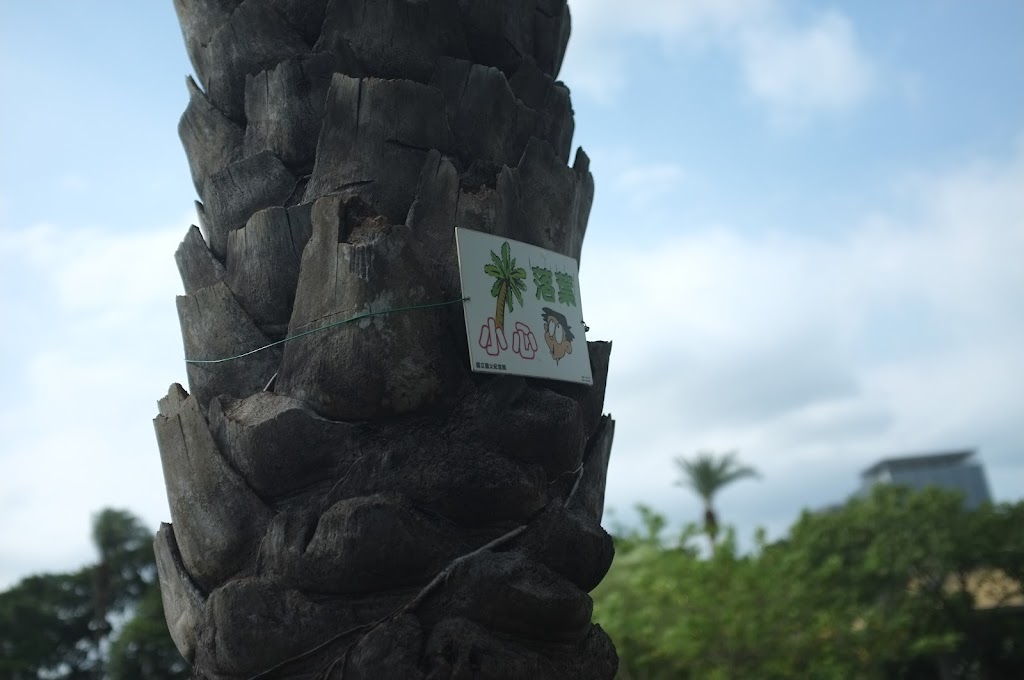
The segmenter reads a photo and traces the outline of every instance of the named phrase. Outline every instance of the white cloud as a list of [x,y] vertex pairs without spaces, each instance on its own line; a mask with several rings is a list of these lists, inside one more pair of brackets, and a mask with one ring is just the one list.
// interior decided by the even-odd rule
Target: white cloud
[[[675,161],[643,159],[639,158],[635,152],[623,147],[598,147],[587,150],[593,166],[607,169],[600,174],[608,179],[607,192],[618,201],[623,201],[633,211],[647,211],[662,205],[690,179],[682,166]],[[598,194],[599,199],[605,195],[603,191]]]
[[184,379],[174,301],[180,287],[172,252],[185,233],[186,222],[173,227],[128,234],[37,225],[26,230],[0,230],[0,268],[17,287],[5,288],[5,308],[12,333],[0,340],[6,391],[0,399],[0,514],[0,590],[27,573],[42,570],[66,570],[95,558],[89,540],[90,515],[105,507],[125,507],[141,515],[152,528],[168,518],[157,450],[150,420],[156,412],[155,402],[173,381]]
[[845,16],[833,10],[823,13],[811,25],[798,28],[791,26],[755,25],[743,28],[739,35],[740,58],[746,83],[753,95],[769,103],[781,114],[787,116],[804,116],[817,111],[834,112],[850,109],[867,96],[872,86],[873,74],[866,57],[860,53],[852,25]]
[[606,103],[614,100],[627,86],[628,46],[638,40],[657,40],[666,51],[677,52],[682,48],[716,49],[736,60],[746,90],[788,121],[799,120],[816,113],[847,111],[870,95],[875,77],[871,61],[858,44],[855,30],[848,18],[835,8],[818,13],[805,20],[796,20],[793,4],[777,0],[637,0],[625,8],[609,0],[591,0],[573,5],[573,33],[562,77],[576,91]]
[[626,8],[612,0],[590,0],[571,5],[574,40],[585,41],[592,35],[616,29],[628,34],[647,35],[671,42],[681,36],[694,39],[709,33],[722,34],[734,31],[740,27],[776,14],[778,10],[776,0],[637,0]]
[[144,231],[115,234],[96,229],[65,230],[49,224],[37,224],[25,230],[4,232],[0,255],[29,264],[34,275],[42,277],[39,282],[48,292],[52,292],[61,308],[75,312],[84,312],[101,308],[119,309],[126,314],[138,307],[146,307],[166,291],[168,283],[177,281],[173,258],[174,252],[186,229],[177,227],[149,232]]
[[767,13],[767,8],[774,4],[770,0],[637,0],[626,8],[612,0],[589,0],[572,4],[572,33],[562,77],[573,89],[605,102],[610,101],[625,88],[627,79],[626,42],[636,38],[658,40],[666,49],[674,49],[680,42],[703,44],[733,32],[738,27]]
[[710,227],[659,244],[649,252],[589,246],[581,264],[581,285],[591,337],[614,340],[607,406],[619,423],[609,478],[608,502],[623,511],[642,498],[671,511],[697,517],[697,503],[672,486],[672,457],[702,448],[735,449],[766,473],[758,488],[734,493],[732,518],[749,530],[758,522],[783,530],[804,503],[814,506],[839,501],[856,486],[856,472],[882,455],[961,446],[979,446],[996,496],[1009,500],[1024,495],[1024,423],[1019,416],[1024,397],[1024,271],[1024,144],[1008,163],[978,163],[950,172],[902,183],[906,218],[874,214],[851,225],[838,237],[817,240],[801,235],[750,236],[734,228]]
[[634,208],[642,209],[675,191],[685,179],[684,171],[678,164],[669,162],[659,162],[628,166],[621,170],[613,179],[613,186],[618,194],[627,198]]

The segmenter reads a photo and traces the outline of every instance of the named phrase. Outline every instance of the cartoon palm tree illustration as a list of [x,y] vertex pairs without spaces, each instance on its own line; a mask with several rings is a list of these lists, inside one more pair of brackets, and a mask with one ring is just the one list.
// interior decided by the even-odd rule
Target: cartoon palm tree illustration
[[513,297],[523,306],[523,299],[522,295],[526,290],[525,279],[527,274],[523,267],[516,268],[516,259],[511,257],[509,244],[506,240],[501,247],[501,255],[500,259],[492,250],[490,253],[493,264],[487,264],[484,268],[485,272],[496,279],[491,291],[491,295],[496,298],[495,327],[503,330],[506,305],[510,312],[514,310]]

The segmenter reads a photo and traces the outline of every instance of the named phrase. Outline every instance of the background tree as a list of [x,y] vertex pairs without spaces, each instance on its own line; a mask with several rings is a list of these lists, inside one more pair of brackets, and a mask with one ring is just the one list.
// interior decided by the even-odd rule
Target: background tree
[[675,460],[681,477],[675,483],[679,486],[689,487],[700,497],[704,505],[704,530],[708,537],[711,549],[715,551],[719,522],[714,506],[714,497],[724,487],[743,478],[759,476],[755,468],[738,464],[736,452],[728,452],[721,455],[708,451],[700,451],[692,460],[679,456]]
[[870,497],[854,499],[837,511],[803,514],[783,540],[767,545],[761,532],[749,554],[738,553],[731,532],[727,532],[713,555],[703,560],[693,544],[699,528],[690,524],[678,537],[666,536],[664,519],[645,509],[642,530],[616,530],[617,558],[608,576],[595,592],[595,616],[616,640],[622,680],[699,678],[939,680],[974,680],[1024,677],[1024,584],[998,565],[1024,564],[1024,554],[1014,525],[1024,508],[1024,502],[965,510],[958,494],[935,489],[917,493],[881,485]]
[[1018,643],[1006,644],[1024,633],[1024,592],[1019,573],[1003,566],[1024,564],[1024,552],[1012,522],[1019,518],[1024,503],[997,505],[986,504],[973,511],[966,510],[960,493],[933,487],[916,493],[898,486],[880,485],[866,498],[854,498],[836,513],[804,514],[791,530],[788,549],[794,555],[793,573],[817,584],[819,596],[812,605],[839,608],[854,626],[843,634],[870,641],[864,659],[890,673],[908,672],[919,666],[945,666],[945,672],[964,678],[1016,677],[1024,667],[1024,648]]
[[88,679],[102,677],[102,663],[99,650],[99,640],[93,629],[96,608],[92,569],[68,574],[47,574],[28,577],[0,595],[0,676],[14,680],[35,680],[41,677]]
[[93,542],[99,554],[99,561],[93,570],[95,610],[93,624],[99,632],[105,634],[111,631],[110,616],[123,614],[128,607],[135,604],[156,578],[155,565],[152,546],[153,536],[137,517],[124,510],[105,509],[93,517],[92,536]]
[[177,680],[187,676],[187,666],[177,652],[167,630],[158,587],[151,534],[136,517],[122,510],[103,510],[93,518],[92,537],[100,557],[97,563],[68,574],[47,574],[28,577],[0,595],[0,677],[21,680],[43,678],[76,679],[111,678],[115,680]]
[[107,671],[110,680],[175,680],[189,677],[189,667],[174,646],[167,628],[160,590],[158,584],[151,584],[142,594],[131,617],[111,643]]
[[544,247],[578,259],[594,191],[588,157],[578,150],[570,168],[574,122],[568,89],[556,80],[570,31],[565,0],[174,0],[196,77],[179,129],[199,198],[198,219],[176,254],[186,294],[177,300],[190,389],[172,385],[155,421],[173,523],[158,533],[157,557],[170,631],[198,677],[450,677],[611,678],[616,657],[609,638],[592,623],[589,593],[612,562],[612,543],[599,524],[614,423],[601,412],[610,345],[589,342],[593,387],[471,373],[454,238],[456,225]]

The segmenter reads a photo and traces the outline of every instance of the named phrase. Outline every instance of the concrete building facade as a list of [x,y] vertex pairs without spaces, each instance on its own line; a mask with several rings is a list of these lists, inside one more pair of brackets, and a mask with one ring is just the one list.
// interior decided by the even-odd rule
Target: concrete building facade
[[960,450],[947,452],[890,458],[879,461],[862,472],[860,494],[867,494],[875,484],[884,483],[904,485],[918,490],[930,486],[935,486],[959,490],[963,493],[966,507],[974,508],[983,503],[991,501],[991,495],[982,464],[974,459],[975,450]]

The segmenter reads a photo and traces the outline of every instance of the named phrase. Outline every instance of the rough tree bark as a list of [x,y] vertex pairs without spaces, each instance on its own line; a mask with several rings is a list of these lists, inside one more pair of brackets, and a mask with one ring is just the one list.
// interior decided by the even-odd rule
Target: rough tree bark
[[[234,361],[187,365],[189,392],[173,384],[155,420],[173,523],[162,525],[155,546],[171,635],[199,678],[479,678],[613,678],[617,663],[613,645],[591,618],[590,592],[609,568],[614,548],[599,524],[614,423],[602,411],[610,343],[590,342],[593,387],[470,373],[462,308],[453,305],[369,318],[288,342]],[[578,258],[594,192],[588,158],[580,149],[567,167],[574,124],[568,89],[555,80],[570,31],[566,0],[174,0],[198,83],[188,79],[191,99],[178,127],[197,190],[200,229],[190,229],[176,254],[186,293],[177,299],[186,358],[209,359],[231,356],[359,313],[459,299],[455,225],[526,241]]]

